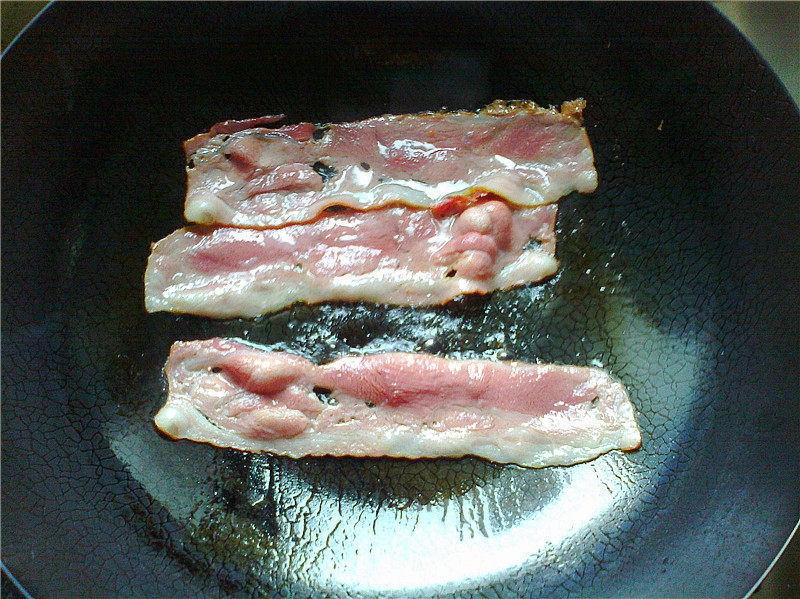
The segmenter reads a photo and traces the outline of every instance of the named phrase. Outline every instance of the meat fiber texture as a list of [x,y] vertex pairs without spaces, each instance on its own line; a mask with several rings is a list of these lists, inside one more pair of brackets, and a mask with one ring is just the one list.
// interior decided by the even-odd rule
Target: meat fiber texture
[[321,366],[296,355],[264,351],[235,340],[215,339],[174,343],[166,367],[169,384],[168,400],[155,417],[156,426],[168,436],[253,452],[265,452],[297,458],[305,456],[386,456],[402,458],[479,456],[492,461],[534,467],[571,464],[592,459],[612,449],[634,450],[642,441],[625,387],[600,369],[571,366],[447,359],[423,354],[392,353],[342,358]]
[[593,191],[597,178],[588,138],[581,124],[583,99],[563,104],[561,110],[541,108],[530,102],[497,102],[477,112],[447,112],[378,117],[359,122],[318,127],[307,123],[269,129],[281,116],[224,122],[185,143],[189,158],[186,218],[206,225],[181,229],[154,245],[145,277],[145,303],[148,311],[174,311],[213,317],[253,317],[297,303],[347,300],[417,306],[443,304],[464,293],[486,293],[544,279],[557,271],[554,230],[557,198],[571,191]]
[[357,300],[406,305],[442,304],[464,293],[486,293],[541,279],[556,272],[555,245],[556,206],[511,210],[504,202],[490,201],[469,207],[458,215],[436,218],[431,211],[395,206],[373,211],[330,215],[310,223],[266,230],[191,227],[179,230],[154,245],[145,276],[145,300],[148,311],[167,310],[220,318],[241,316],[253,317],[302,301],[313,303],[336,300]]
[[588,137],[581,123],[584,100],[563,103],[561,110],[541,108],[530,102],[497,102],[477,112],[444,112],[381,116],[357,122],[319,126],[308,123],[270,128],[282,115],[221,123],[185,143],[188,179],[185,218],[194,223],[264,228],[307,222],[333,207],[370,210],[397,203],[418,208],[434,208],[451,197],[481,192],[496,194],[515,206],[529,207],[552,203],[571,191],[592,192],[598,182]]

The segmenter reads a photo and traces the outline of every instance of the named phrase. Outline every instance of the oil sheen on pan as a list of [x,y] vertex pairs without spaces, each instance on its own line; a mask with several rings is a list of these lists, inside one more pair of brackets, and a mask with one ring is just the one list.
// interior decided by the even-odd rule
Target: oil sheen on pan
[[156,426],[169,436],[252,452],[265,452],[293,457],[328,455],[340,456],[439,457],[479,456],[495,462],[534,467],[567,465],[591,459],[613,449],[635,450],[642,440],[625,387],[600,369],[571,366],[447,359],[424,354],[390,353],[341,358],[321,366],[293,354],[263,351],[234,340],[212,339],[174,343],[166,369],[169,385],[168,400],[155,417]]

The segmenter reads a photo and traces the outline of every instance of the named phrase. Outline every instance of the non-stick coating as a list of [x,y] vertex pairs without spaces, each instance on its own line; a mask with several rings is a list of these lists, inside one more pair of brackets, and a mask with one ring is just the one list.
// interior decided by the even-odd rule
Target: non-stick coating
[[[34,597],[473,596],[740,596],[749,589],[783,543],[800,514],[798,363],[798,223],[800,135],[798,112],[769,69],[708,5],[545,5],[67,4],[50,7],[3,58],[2,186],[3,266],[3,560]],[[558,215],[560,275],[546,283],[425,310],[359,304],[300,306],[256,320],[223,322],[143,312],[142,276],[150,244],[180,226],[185,180],[180,141],[222,119],[286,111],[290,120],[335,121],[442,107],[474,109],[496,98],[523,98],[553,105],[582,95],[588,100],[586,119],[601,182],[596,194],[564,198]],[[166,392],[161,368],[173,340],[233,335],[323,361],[347,353],[400,348],[434,353],[602,365],[628,385],[643,432],[643,449],[568,468],[528,470],[478,460],[286,459],[248,455],[162,438],[150,423]]]

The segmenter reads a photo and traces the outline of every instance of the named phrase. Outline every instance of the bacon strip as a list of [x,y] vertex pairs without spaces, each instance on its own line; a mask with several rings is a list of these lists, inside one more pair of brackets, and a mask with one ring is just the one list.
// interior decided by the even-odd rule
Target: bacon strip
[[321,367],[292,354],[267,352],[227,339],[174,343],[165,369],[169,383],[169,398],[155,417],[155,425],[168,436],[254,452],[267,452],[296,458],[311,455],[385,456],[410,458],[475,455],[497,462],[536,467],[570,464],[591,459],[612,449],[636,449],[641,441],[629,398],[623,386],[601,370],[582,367],[468,360],[451,360],[428,355],[396,353],[341,358]]
[[442,304],[464,293],[484,293],[542,279],[556,272],[554,224],[556,205],[512,211],[504,202],[487,201],[471,206],[459,214],[437,218],[429,211],[396,206],[368,212],[347,212],[330,214],[311,223],[264,230],[192,227],[179,230],[154,245],[145,276],[145,301],[147,310],[182,312],[212,317],[253,317],[302,301],[310,303],[338,300],[359,300],[402,305]]
[[261,228],[311,221],[332,205],[370,211],[393,203],[422,208],[448,203],[450,196],[466,197],[479,191],[493,194],[513,204],[527,207],[552,203],[571,191],[591,192],[596,188],[597,179],[590,142],[580,120],[586,102],[578,100],[563,104],[561,111],[541,108],[530,102],[506,104],[499,101],[477,112],[447,112],[381,116],[354,123],[332,124],[320,128],[307,122],[273,129],[264,127],[281,117],[224,122],[186,142],[188,186],[184,217],[190,222]]

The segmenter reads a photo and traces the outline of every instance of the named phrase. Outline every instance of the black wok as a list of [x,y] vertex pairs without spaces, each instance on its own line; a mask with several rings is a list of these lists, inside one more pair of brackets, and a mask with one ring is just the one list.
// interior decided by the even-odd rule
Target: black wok
[[[800,405],[798,394],[798,203],[800,199],[800,117],[777,80],[746,42],[707,5],[446,4],[66,4],[51,6],[4,55],[2,97],[3,566],[35,597],[472,596],[740,596],[746,594],[782,546],[800,516]],[[143,312],[142,279],[150,244],[180,226],[185,183],[180,141],[220,120],[285,111],[291,120],[342,121],[388,112],[478,107],[496,98],[525,98],[552,105],[581,95],[588,99],[586,119],[601,182],[595,195],[565,197],[559,210],[560,275],[545,283],[425,310],[356,304],[299,306],[255,320],[221,321]],[[455,460],[281,459],[168,441],[155,433],[151,418],[164,399],[163,363],[173,340],[233,335],[323,361],[353,350],[399,348],[437,353],[604,365],[629,387],[645,440],[637,453],[615,452],[575,467],[528,470],[467,458]]]

